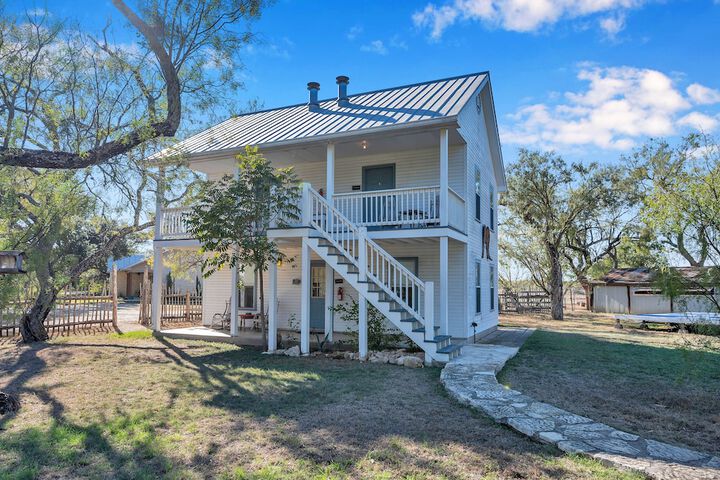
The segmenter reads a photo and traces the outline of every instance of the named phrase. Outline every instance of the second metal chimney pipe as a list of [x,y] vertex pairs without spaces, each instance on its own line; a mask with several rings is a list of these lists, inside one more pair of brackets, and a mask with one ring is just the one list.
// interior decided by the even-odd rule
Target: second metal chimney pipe
[[347,93],[347,87],[349,83],[349,76],[336,76],[336,82],[338,86],[338,94],[337,103],[341,106],[345,106],[349,104],[348,94]]
[[319,109],[318,92],[321,85],[317,82],[308,82],[307,87],[309,92],[309,96],[308,109],[312,111]]

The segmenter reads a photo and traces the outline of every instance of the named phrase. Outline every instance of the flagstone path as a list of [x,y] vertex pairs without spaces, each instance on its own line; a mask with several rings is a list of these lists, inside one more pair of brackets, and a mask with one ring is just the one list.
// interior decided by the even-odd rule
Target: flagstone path
[[496,375],[510,358],[516,354],[533,329],[499,329],[496,333],[482,339],[480,344],[463,346],[461,355],[447,364],[441,374],[441,380],[448,392],[460,402],[481,410],[495,420],[539,441],[552,444],[564,452],[584,454],[616,467],[639,471],[653,478],[665,480],[684,479],[720,479],[720,458],[696,451],[645,438],[613,428],[609,426],[539,401],[497,383]]

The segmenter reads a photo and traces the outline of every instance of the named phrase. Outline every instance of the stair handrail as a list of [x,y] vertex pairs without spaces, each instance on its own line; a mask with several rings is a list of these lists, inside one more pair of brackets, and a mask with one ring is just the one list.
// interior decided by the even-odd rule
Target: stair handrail
[[[303,184],[303,188],[307,193],[307,202],[304,206],[304,219],[359,269],[361,280],[367,276],[382,288],[384,292],[411,314],[425,327],[425,339],[432,339],[434,335],[434,293],[433,283],[423,281],[374,241],[366,236],[366,228],[355,225],[333,205],[308,184]],[[412,288],[413,293],[417,291],[416,308],[400,297],[381,277],[381,272],[373,270],[372,265],[379,266],[379,262],[374,261],[374,257],[380,257],[389,265],[408,279],[408,284],[399,288]],[[419,302],[422,293],[423,303]],[[340,239],[334,236],[339,233]],[[424,312],[420,312],[421,304]]]

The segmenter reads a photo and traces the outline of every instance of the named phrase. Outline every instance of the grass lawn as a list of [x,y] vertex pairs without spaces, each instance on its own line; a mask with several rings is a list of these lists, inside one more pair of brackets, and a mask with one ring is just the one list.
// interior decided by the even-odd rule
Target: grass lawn
[[0,389],[21,395],[22,409],[14,416],[0,418],[0,478],[158,478],[299,479],[369,478],[386,479],[581,478],[626,479],[642,477],[609,469],[592,460],[563,454],[551,447],[537,444],[458,404],[446,396],[439,382],[439,369],[414,369],[319,358],[268,357],[249,349],[228,345],[151,338],[142,333],[61,338],[33,347],[0,346]]
[[528,340],[517,356],[508,363],[499,376],[501,382],[536,398],[605,423],[617,428],[674,444],[683,445],[720,456],[720,339],[660,330],[640,330],[636,328],[613,329],[614,321],[610,316],[586,313],[569,315],[566,321],[554,321],[548,318],[507,315],[501,318],[501,324],[533,326],[539,328]]

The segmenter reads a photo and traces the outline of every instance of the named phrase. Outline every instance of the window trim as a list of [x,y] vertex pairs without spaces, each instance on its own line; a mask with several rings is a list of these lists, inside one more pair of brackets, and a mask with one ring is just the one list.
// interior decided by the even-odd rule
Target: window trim
[[490,229],[494,232],[496,228],[496,224],[497,220],[496,215],[497,214],[495,202],[495,189],[493,185],[489,183],[489,213],[490,217],[489,221],[490,225]]
[[476,164],[475,169],[475,182],[474,191],[475,209],[474,218],[477,223],[482,223],[482,197],[481,192],[482,186],[480,169]]
[[[238,293],[238,311],[249,312],[253,312],[257,311],[258,307],[258,292],[257,288],[258,282],[258,272],[253,270],[254,278],[254,282],[252,286],[253,290],[253,307],[240,306],[245,295],[242,295],[243,291],[247,286],[243,285],[242,287],[236,286]],[[240,271],[238,272],[241,276],[245,272]]]
[[474,284],[475,294],[475,316],[483,314],[482,289],[482,263],[481,259],[477,258],[475,260],[475,280]]
[[488,272],[489,281],[490,299],[489,298],[490,305],[490,312],[494,312],[496,305],[496,301],[495,277],[496,273],[494,264],[490,264]]

